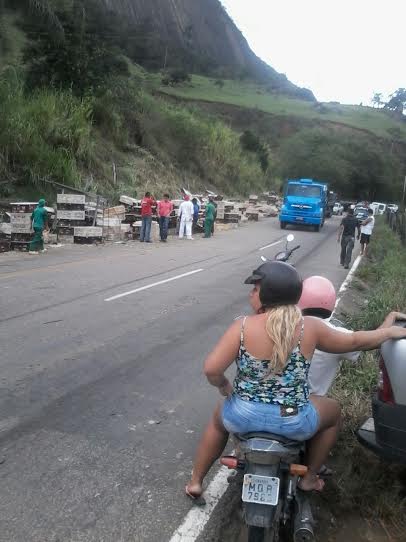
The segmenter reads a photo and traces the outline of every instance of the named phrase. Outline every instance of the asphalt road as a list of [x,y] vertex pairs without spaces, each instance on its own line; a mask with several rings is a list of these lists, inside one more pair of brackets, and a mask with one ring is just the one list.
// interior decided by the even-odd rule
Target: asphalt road
[[[0,255],[0,345],[0,525],[0,542],[107,542],[168,541],[192,505],[183,495],[199,434],[217,399],[216,391],[206,383],[201,371],[203,359],[233,318],[248,311],[248,287],[243,285],[244,278],[260,263],[260,255],[273,256],[283,245],[258,250],[284,237],[276,219],[269,219],[215,235],[215,239],[171,240],[165,245],[132,243],[99,247],[74,246],[52,249],[38,257],[11,253]],[[337,218],[329,220],[321,232],[292,231],[301,247],[293,259],[304,277],[317,273],[327,276],[339,287],[347,272],[338,265]],[[136,290],[133,294],[108,301],[115,296]]]

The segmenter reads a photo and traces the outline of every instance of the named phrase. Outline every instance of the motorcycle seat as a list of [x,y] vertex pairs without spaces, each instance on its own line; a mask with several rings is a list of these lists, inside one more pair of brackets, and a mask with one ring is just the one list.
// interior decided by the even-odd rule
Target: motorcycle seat
[[297,446],[302,444],[302,442],[293,440],[276,434],[265,432],[250,432],[252,433],[236,434],[235,437],[242,441],[246,441],[250,439],[258,438],[268,440],[273,440],[278,442],[286,446]]

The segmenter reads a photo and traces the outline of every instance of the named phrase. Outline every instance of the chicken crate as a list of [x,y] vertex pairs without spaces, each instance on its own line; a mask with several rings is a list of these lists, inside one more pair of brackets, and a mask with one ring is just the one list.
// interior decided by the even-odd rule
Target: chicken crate
[[84,226],[79,227],[74,227],[74,242],[77,244],[91,244],[98,243],[102,242],[103,234],[103,227]]

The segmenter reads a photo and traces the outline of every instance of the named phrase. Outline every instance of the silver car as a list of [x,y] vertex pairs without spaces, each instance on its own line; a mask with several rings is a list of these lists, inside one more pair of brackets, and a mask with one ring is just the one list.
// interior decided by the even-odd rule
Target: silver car
[[[380,352],[378,388],[372,400],[373,417],[368,419],[359,430],[357,435],[360,442],[381,457],[390,461],[406,464],[406,340],[391,341],[383,343]],[[406,327],[406,322],[396,324]]]

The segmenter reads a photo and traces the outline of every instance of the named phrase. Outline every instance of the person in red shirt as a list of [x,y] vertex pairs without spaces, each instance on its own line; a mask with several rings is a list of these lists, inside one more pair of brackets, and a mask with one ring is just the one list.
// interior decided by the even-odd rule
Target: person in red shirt
[[150,192],[147,192],[141,202],[141,209],[142,225],[140,235],[140,241],[150,243],[151,241],[150,237],[153,211],[152,208],[155,204],[155,200],[153,196],[151,196]]
[[169,194],[164,194],[163,200],[160,200],[158,204],[158,212],[160,231],[161,242],[167,242],[168,230],[170,216],[173,210],[173,204],[169,198]]

